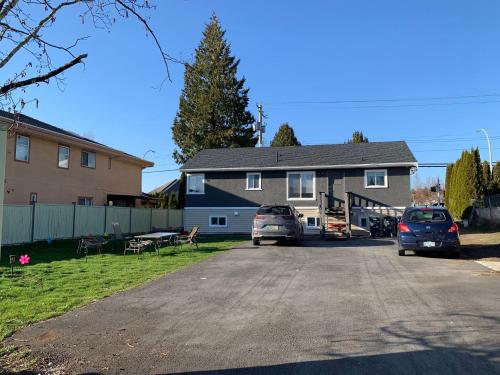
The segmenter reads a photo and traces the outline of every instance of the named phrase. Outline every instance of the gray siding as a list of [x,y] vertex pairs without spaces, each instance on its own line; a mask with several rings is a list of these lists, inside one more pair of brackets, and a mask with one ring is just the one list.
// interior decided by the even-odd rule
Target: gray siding
[[[205,194],[197,195],[186,194],[186,207],[255,207],[265,204],[281,204],[290,203],[296,206],[311,207],[319,205],[319,191],[328,192],[328,176],[333,174],[336,178],[334,189],[335,198],[342,200],[344,191],[350,191],[363,197],[368,198],[387,206],[406,206],[410,204],[410,185],[409,168],[388,168],[388,188],[380,189],[365,189],[364,184],[364,169],[338,170],[316,170],[315,200],[293,200],[287,201],[287,190],[286,171],[261,171],[261,190],[254,191],[246,190],[246,172],[205,172]],[[343,180],[338,180],[338,176],[344,176]]]
[[[345,190],[351,192],[360,196],[368,198],[383,206],[394,207],[404,207],[409,206],[411,202],[410,179],[410,168],[402,167],[398,168],[387,168],[388,176],[388,188],[375,188],[369,189],[365,188],[365,184],[364,169],[353,169],[345,171]],[[365,202],[362,201],[362,206],[365,206]]]

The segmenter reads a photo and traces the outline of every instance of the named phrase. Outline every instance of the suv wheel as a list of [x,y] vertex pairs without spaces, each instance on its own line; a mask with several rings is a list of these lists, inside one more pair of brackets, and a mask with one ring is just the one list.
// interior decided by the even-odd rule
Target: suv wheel
[[405,250],[398,250],[399,257],[400,256],[405,256]]
[[253,245],[255,246],[259,246],[260,245],[260,241],[257,239],[253,239]]

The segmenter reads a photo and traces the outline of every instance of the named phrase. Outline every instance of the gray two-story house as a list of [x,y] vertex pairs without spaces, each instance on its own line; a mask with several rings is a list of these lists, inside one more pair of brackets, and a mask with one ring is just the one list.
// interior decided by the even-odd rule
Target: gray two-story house
[[411,202],[410,175],[418,166],[417,161],[404,141],[368,143],[279,147],[210,149],[201,151],[183,165],[181,171],[186,173],[186,192],[184,226],[188,229],[198,225],[201,233],[250,233],[253,217],[258,207],[263,204],[292,204],[303,216],[303,223],[306,234],[318,232],[320,227],[320,203],[326,199],[328,206],[345,206],[346,193],[351,197],[348,206],[351,213],[351,222],[354,227],[367,228],[368,224],[367,216],[372,212],[387,214],[401,212]]

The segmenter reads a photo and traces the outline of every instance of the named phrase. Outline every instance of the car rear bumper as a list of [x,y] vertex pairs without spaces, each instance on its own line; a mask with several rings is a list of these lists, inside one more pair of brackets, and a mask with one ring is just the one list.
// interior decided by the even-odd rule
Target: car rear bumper
[[434,246],[424,246],[423,243],[425,241],[398,241],[398,246],[399,250],[405,250],[428,251],[460,251],[460,242],[457,240],[454,241],[436,241]]
[[252,239],[263,240],[268,240],[289,239],[297,239],[298,235],[293,231],[269,231],[253,230],[252,235]]

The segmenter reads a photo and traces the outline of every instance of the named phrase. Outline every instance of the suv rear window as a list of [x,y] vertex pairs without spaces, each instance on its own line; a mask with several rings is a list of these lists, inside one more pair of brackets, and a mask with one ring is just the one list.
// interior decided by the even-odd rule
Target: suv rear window
[[281,215],[288,216],[292,215],[290,208],[291,207],[285,206],[266,206],[258,209],[257,214],[260,215]]
[[413,209],[408,212],[406,216],[407,220],[413,222],[443,222],[449,220],[450,218],[446,211],[442,210],[437,210],[430,208],[424,208],[422,209]]

